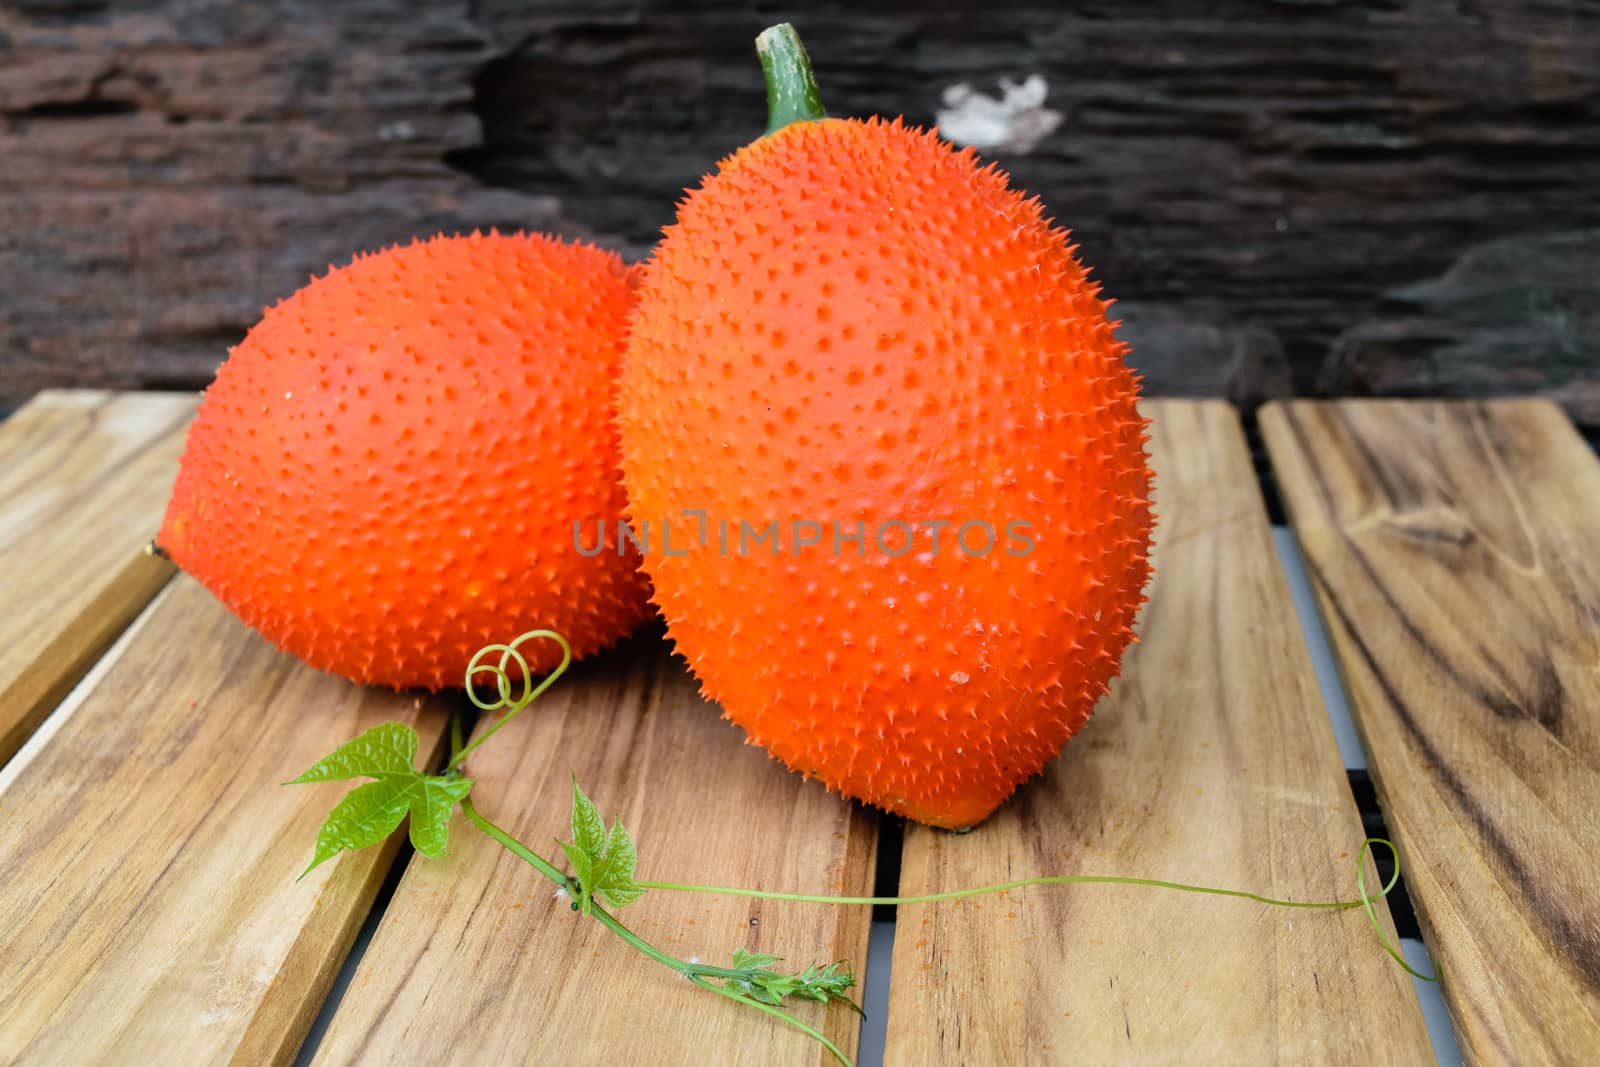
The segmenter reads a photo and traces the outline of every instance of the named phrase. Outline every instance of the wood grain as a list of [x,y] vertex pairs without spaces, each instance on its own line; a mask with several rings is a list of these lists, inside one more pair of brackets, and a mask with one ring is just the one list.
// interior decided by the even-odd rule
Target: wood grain
[[[1243,889],[1293,901],[1351,899],[1363,833],[1276,557],[1238,418],[1220,402],[1149,403],[1157,487],[1156,576],[1123,677],[1063,755],[990,820],[965,837],[913,826],[905,841],[901,893],[919,894],[1047,874],[1129,875]],[[1430,1063],[1432,1055],[1409,979],[1383,954],[1360,911],[1302,912],[1143,887],[1079,886],[1030,889],[968,901],[898,909],[886,1063],[898,1065],[1049,1063]]]
[[1391,288],[1383,293],[1368,317],[1356,317],[1332,342],[1311,392],[1321,396],[1461,398],[1539,395],[1557,402],[1579,423],[1600,429],[1600,289],[1593,282],[1600,269],[1600,227],[1568,231],[1540,230],[1471,246],[1441,274]]
[[1384,810],[1406,861],[1408,886],[1436,962],[1465,1056],[1474,1063],[1593,1063],[1600,1054],[1600,592],[1600,464],[1555,407],[1544,402],[1410,403],[1291,403],[1264,411],[1261,424],[1345,679]]
[[300,881],[322,817],[337,797],[333,787],[279,787],[341,742],[386,719],[412,722],[423,736],[423,753],[436,752],[445,722],[438,700],[361,688],[309,670],[246,630],[197,585],[182,577],[160,595],[113,651],[0,775],[0,1063],[130,1064],[276,1064],[292,1059],[397,850],[398,842],[330,862]]
[[200,388],[268,306],[355,254],[443,232],[525,228],[574,236],[552,197],[489,188],[448,166],[446,153],[477,143],[480,123],[471,110],[474,74],[492,50],[463,0],[410,4],[396,0],[277,0],[270,4],[157,2],[138,8],[105,0],[34,0],[0,7],[0,235],[0,402],[22,399],[44,384]]
[[1330,381],[1320,392],[1545,390],[1600,426],[1594,263],[1561,273],[1562,256],[1530,244],[1519,268],[1498,257],[1470,304],[1393,308],[1392,296],[1496,240],[1600,228],[1600,6],[1589,0],[1385,0],[1381,3],[1125,0],[952,0],[946,3],[531,3],[524,0],[287,0],[248,4],[183,0],[25,0],[0,6],[0,258],[0,403],[47,384],[202,385],[262,310],[352,253],[417,236],[495,225],[594,236],[635,256],[649,253],[686,188],[765,127],[765,103],[752,38],[788,11],[805,37],[830,114],[939,124],[945,93],[959,85],[994,99],[1001,79],[1040,78],[1060,126],[1029,149],[1004,136],[977,146],[1048,206],[1133,322],[1134,358],[1155,393],[1225,395],[1244,403]]
[[42,393],[0,426],[0,588],[5,589],[5,611],[0,620],[0,765],[12,755],[40,721],[174,572],[170,565],[143,552],[160,521],[196,401],[192,394],[117,394],[79,391]]
[[[322,1064],[417,1062],[483,1063],[788,1064],[834,1062],[818,1044],[762,1015],[698,990],[557,900],[549,882],[457,817],[448,859],[410,865],[317,1055]],[[859,895],[871,889],[876,824],[872,814],[798,778],[751,746],[700,697],[682,665],[655,651],[651,637],[581,667],[469,760],[479,810],[537,850],[558,855],[552,839],[568,839],[572,771],[609,820],[619,814],[639,844],[641,878]],[[656,890],[619,914],[639,935],[676,955],[724,963],[737,945],[781,955],[794,967],[844,958],[863,975],[870,910],[689,895]],[[844,1005],[799,1004],[794,1010],[849,1051],[856,1046],[859,1019]]]

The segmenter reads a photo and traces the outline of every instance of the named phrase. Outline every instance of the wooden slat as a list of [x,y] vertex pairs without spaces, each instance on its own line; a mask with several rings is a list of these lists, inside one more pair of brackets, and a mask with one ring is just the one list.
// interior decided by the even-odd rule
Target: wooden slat
[[[553,897],[550,883],[457,817],[447,859],[411,863],[319,1051],[318,1064],[452,1061],[457,1063],[790,1064],[832,1062],[819,1045],[768,1018],[691,986]],[[772,762],[699,697],[682,666],[640,641],[580,668],[469,760],[479,810],[539,851],[555,855],[554,838],[567,839],[572,770],[608,819],[620,814],[639,845],[641,878],[842,894],[870,892],[875,846],[875,818]],[[640,935],[679,956],[725,963],[736,945],[777,954],[796,967],[843,958],[863,973],[870,918],[868,909],[764,902],[653,891],[618,916]],[[800,1004],[793,1009],[848,1050],[855,1048],[859,1020],[845,1005]]]
[[98,1064],[274,1064],[292,1059],[395,854],[395,845],[341,858],[297,882],[331,798],[325,790],[278,785],[360,731],[390,718],[417,724],[427,751],[440,743],[445,719],[435,700],[362,688],[310,671],[250,633],[196,584],[183,577],[167,588],[0,776],[0,1063]]
[[0,616],[0,764],[10,757],[78,678],[170,577],[173,568],[142,550],[155,533],[174,478],[186,426],[197,404],[193,394],[117,394],[81,391],[42,393],[0,426],[0,580],[5,610]]
[[1555,406],[1535,400],[1486,403],[1341,402],[1276,404],[1262,414],[1263,429],[1342,669],[1384,809],[1406,860],[1408,886],[1433,953],[1465,1055],[1474,1062],[1595,1063],[1600,1057],[1600,465]]
[[[913,826],[905,839],[901,892],[919,894],[1047,874],[1129,875],[1244,889],[1293,900],[1351,899],[1363,833],[1291,607],[1237,417],[1221,403],[1170,401],[1149,404],[1158,522],[1155,577],[1124,675],[1062,756],[986,823],[964,837]],[[887,1063],[1428,1063],[1432,1055],[1409,978],[1383,954],[1360,911],[1306,913],[1143,887],[1075,886],[1030,889],[968,901],[899,908],[892,974]]]

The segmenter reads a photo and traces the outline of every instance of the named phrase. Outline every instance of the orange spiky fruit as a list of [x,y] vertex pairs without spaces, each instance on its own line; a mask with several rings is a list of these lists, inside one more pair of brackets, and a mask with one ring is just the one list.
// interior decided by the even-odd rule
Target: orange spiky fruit
[[[475,651],[536,626],[560,631],[580,657],[625,636],[648,612],[648,589],[635,556],[617,552],[615,527],[624,507],[611,405],[635,286],[615,254],[538,235],[475,235],[434,239],[359,257],[270,308],[220,369],[192,426],[157,545],[249,625],[310,665],[359,682],[434,688],[459,685]],[[574,521],[611,530],[606,550],[587,555],[577,550]],[[552,642],[523,648],[534,672],[551,670],[561,657]]]
[[775,129],[729,158],[686,198],[645,272],[618,396],[624,473],[632,522],[646,540],[645,563],[670,634],[712,698],[770,754],[847,795],[940,827],[976,824],[1061,750],[1116,675],[1148,578],[1149,483],[1135,381],[1094,286],[1061,232],[999,172],[900,122],[825,120],[802,48],[787,26],[761,37]]

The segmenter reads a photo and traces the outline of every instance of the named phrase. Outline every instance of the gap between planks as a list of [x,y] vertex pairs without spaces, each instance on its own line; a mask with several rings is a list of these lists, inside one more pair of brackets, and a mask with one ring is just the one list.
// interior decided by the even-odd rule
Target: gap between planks
[[1411,892],[1467,1057],[1475,1062],[1589,1062],[1600,1045],[1600,831],[1593,798],[1600,793],[1600,596],[1600,464],[1556,406],[1544,401],[1293,403],[1271,404],[1262,414],[1263,429],[1341,666],[1382,804],[1405,856]]

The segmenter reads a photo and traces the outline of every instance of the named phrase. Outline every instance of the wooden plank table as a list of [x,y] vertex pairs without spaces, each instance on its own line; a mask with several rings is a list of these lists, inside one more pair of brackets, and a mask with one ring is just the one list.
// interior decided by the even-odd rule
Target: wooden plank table
[[[0,1063],[453,1062],[829,1063],[821,1048],[763,1016],[696,990],[553,899],[548,883],[456,818],[446,859],[417,860],[401,842],[339,857],[296,883],[337,786],[278,788],[333,746],[384,718],[413,723],[436,764],[453,699],[365,690],[316,673],[271,650],[192,583],[139,554],[159,518],[191,400],[167,397],[48,394],[0,427],[0,577],[6,578],[0,645],[21,650],[0,679],[47,678],[5,727],[21,748],[0,771]],[[784,771],[718,717],[651,631],[584,665],[472,759],[478,807],[537,848],[565,831],[570,770],[640,841],[642,878],[863,895],[897,861],[904,893],[1050,873],[1124,874],[1205,883],[1301,900],[1351,898],[1361,827],[1298,632],[1236,416],[1221,403],[1151,402],[1158,489],[1157,577],[1123,679],[1066,754],[975,833],[882,835],[888,822]],[[1330,628],[1466,1054],[1475,1062],[1594,1062],[1600,1055],[1591,955],[1600,938],[1595,881],[1600,591],[1600,465],[1553,410],[1532,406],[1359,405],[1269,409],[1263,423]],[[896,909],[886,1063],[1432,1062],[1409,981],[1382,953],[1360,912],[1293,912],[1148,888],[1073,885]],[[630,925],[676,954],[716,960],[737,946],[865,970],[869,909],[656,892],[622,913]],[[841,1005],[794,1009],[853,1052],[861,1021]],[[387,875],[398,884],[360,961],[346,959]],[[329,1023],[314,1048],[301,1048],[320,1010]],[[54,575],[55,586],[25,585],[35,569]],[[328,1001],[341,967],[349,990]],[[74,443],[96,433],[117,446]]]
[[1276,404],[1263,413],[1263,428],[1340,662],[1376,782],[1411,874],[1408,879],[1467,1057],[1480,1062],[1600,1062],[1600,464],[1555,406],[1544,402],[1414,403],[1362,402]]
[[0,1063],[273,1063],[292,1058],[400,843],[342,858],[297,883],[327,804],[309,790],[279,787],[343,741],[387,718],[411,722],[437,753],[445,720],[438,701],[358,687],[308,669],[255,637],[194,583],[183,580],[164,592],[0,776]]
[[197,403],[192,395],[49,391],[39,395],[0,427],[0,590],[5,590],[5,622],[0,648],[0,765],[9,759],[30,732],[173,573],[167,562],[141,551],[161,519],[186,429]]

